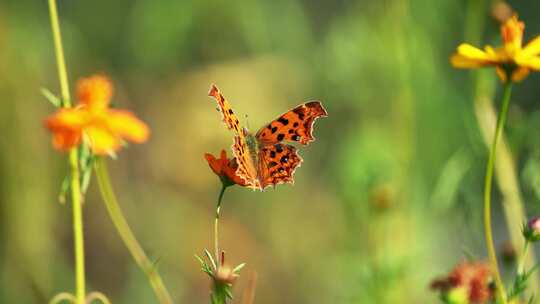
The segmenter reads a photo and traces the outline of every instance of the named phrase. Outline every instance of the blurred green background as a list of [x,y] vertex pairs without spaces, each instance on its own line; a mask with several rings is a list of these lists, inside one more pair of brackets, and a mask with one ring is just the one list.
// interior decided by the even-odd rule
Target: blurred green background
[[[202,156],[206,151],[217,155],[223,147],[229,151],[233,134],[225,129],[207,92],[211,83],[216,83],[252,132],[299,102],[321,99],[330,116],[317,122],[314,133],[318,140],[300,150],[305,162],[295,175],[295,186],[285,185],[260,193],[234,186],[225,195],[222,212],[221,243],[232,263],[248,263],[234,289],[239,300],[253,271],[258,273],[255,303],[437,303],[437,295],[429,291],[429,280],[447,272],[469,252],[482,259],[485,255],[481,213],[484,165],[487,153],[474,113],[473,98],[476,80],[470,73],[451,69],[447,59],[461,41],[498,44],[498,26],[490,17],[490,1],[423,0],[315,1],[300,0],[250,1],[98,0],[92,1],[58,1],[69,78],[72,87],[77,79],[97,72],[109,74],[116,86],[115,105],[132,110],[152,127],[150,142],[121,151],[117,160],[110,160],[114,185],[133,230],[153,259],[159,259],[159,269],[176,303],[208,303],[209,280],[193,256],[212,246],[213,215],[220,184]],[[59,88],[46,1],[8,0],[0,3],[0,303],[44,303],[57,293],[74,289],[71,217],[71,207],[56,202],[61,182],[67,171],[66,158],[52,149],[48,132],[43,127],[43,119],[55,110],[38,91],[43,86],[58,94]],[[157,303],[151,289],[117,235],[92,181],[84,207],[88,289],[102,291],[116,303]],[[540,76],[532,75],[514,91],[507,132],[528,214],[540,212],[540,110],[538,103]],[[526,23],[526,41],[540,32],[540,1],[510,2]],[[508,239],[498,195],[493,209],[497,248]],[[493,71],[486,71],[485,78],[492,87],[498,85]]]

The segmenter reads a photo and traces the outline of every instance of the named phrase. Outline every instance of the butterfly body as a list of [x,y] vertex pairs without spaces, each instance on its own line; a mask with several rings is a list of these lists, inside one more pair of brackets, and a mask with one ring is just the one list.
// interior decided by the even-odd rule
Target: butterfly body
[[261,145],[255,136],[250,133],[245,127],[244,129],[244,133],[246,140],[246,145],[247,145],[250,156],[254,163],[257,163],[258,159],[258,157],[257,150],[258,152]]
[[220,92],[218,88],[213,85],[208,95],[215,98],[218,104],[218,108],[223,116],[223,120],[229,129],[233,129],[236,133],[232,149],[238,164],[237,175],[243,179],[250,188],[262,190],[268,186],[273,186],[283,183],[294,183],[293,174],[296,169],[304,160],[298,155],[296,147],[282,142],[284,141],[295,142],[306,145],[315,139],[312,135],[313,122],[318,118],[327,116],[327,112],[319,101],[313,101],[302,104],[285,113],[262,128],[254,136],[246,128],[242,129],[230,105]]

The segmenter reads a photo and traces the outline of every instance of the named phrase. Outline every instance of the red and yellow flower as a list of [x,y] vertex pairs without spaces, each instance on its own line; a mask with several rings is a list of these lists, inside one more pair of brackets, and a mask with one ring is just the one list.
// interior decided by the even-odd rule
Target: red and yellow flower
[[495,66],[498,75],[503,82],[510,81],[517,82],[522,80],[528,75],[530,71],[540,71],[540,35],[523,47],[523,34],[525,25],[514,15],[501,25],[500,29],[503,42],[503,46],[498,48],[487,46],[482,50],[466,43],[459,45],[456,52],[451,58],[451,62],[454,67],[467,69],[488,66]]
[[45,126],[53,133],[53,146],[60,150],[68,150],[80,144],[83,140],[88,143],[93,153],[100,155],[112,154],[119,150],[125,140],[137,143],[143,143],[148,139],[150,132],[146,124],[140,120],[132,113],[126,110],[109,109],[113,91],[112,82],[106,76],[95,75],[78,81],[77,87],[77,96],[78,104],[72,108],[62,108],[45,120]]
[[481,262],[465,262],[456,266],[446,277],[434,280],[431,285],[432,289],[440,291],[443,297],[447,299],[452,303],[462,303],[483,304],[487,303],[494,298],[494,290],[491,285],[492,278],[490,269],[488,264]]

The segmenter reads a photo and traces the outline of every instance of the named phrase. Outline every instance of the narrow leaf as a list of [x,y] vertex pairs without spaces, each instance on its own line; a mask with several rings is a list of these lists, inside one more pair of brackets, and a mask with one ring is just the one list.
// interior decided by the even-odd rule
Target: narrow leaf
[[47,89],[45,88],[41,88],[41,90],[40,90],[42,94],[52,105],[56,107],[60,107],[62,105],[61,100],[60,98],[59,98]]
[[58,196],[58,201],[59,199],[60,204],[65,204],[66,200],[66,195],[70,187],[70,180],[69,175],[66,175],[63,180],[60,188],[60,192]]
[[246,263],[242,263],[240,264],[233,269],[233,273],[237,273],[242,269],[245,267]]
[[205,248],[204,252],[207,257],[210,261],[213,267],[213,269],[217,270],[217,265],[213,257],[212,258],[212,254],[206,249]]

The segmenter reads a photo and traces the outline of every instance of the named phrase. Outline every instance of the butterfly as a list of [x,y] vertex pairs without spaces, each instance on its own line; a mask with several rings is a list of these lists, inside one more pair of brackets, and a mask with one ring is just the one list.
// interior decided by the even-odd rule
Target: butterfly
[[245,128],[242,128],[229,103],[223,96],[216,86],[212,85],[208,95],[216,100],[224,122],[229,130],[234,130],[235,134],[232,150],[238,165],[236,174],[246,182],[246,186],[253,189],[263,190],[267,187],[285,183],[294,183],[293,174],[303,161],[297,152],[297,148],[283,141],[296,142],[306,145],[315,140],[312,134],[314,121],[318,118],[328,116],[320,101],[310,101],[299,105],[264,126],[254,135]]

